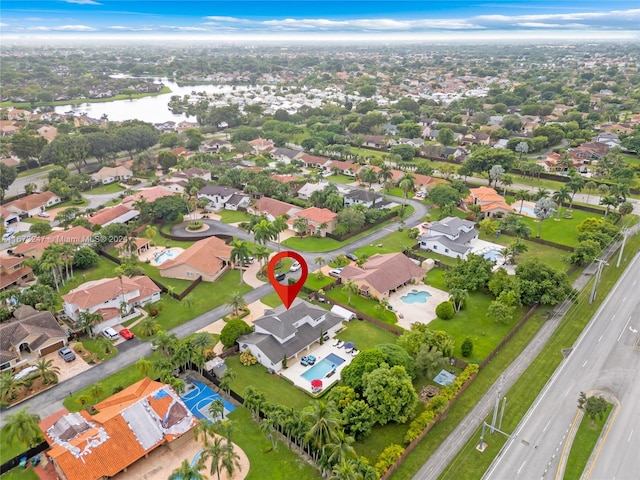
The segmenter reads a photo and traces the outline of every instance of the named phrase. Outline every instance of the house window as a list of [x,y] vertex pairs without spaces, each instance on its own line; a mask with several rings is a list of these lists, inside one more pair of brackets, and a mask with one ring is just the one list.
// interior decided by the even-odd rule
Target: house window
[[8,362],[0,365],[0,371],[10,368],[11,365],[10,362]]
[[445,253],[449,253],[449,249],[447,248],[445,248]]
[[437,245],[433,245],[433,250],[437,250]]

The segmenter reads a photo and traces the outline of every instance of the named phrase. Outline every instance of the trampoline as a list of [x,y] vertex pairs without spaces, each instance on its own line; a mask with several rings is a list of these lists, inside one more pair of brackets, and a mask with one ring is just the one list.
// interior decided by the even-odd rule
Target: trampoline
[[198,381],[193,381],[194,388],[180,396],[193,415],[200,419],[215,421],[216,419],[212,418],[208,410],[212,402],[218,399],[222,399],[224,404],[224,414],[225,416],[236,408],[232,404],[215,392],[208,386]]

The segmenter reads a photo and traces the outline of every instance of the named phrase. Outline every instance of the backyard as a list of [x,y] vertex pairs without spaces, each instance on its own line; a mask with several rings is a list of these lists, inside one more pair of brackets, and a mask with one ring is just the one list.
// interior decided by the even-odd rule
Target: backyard
[[338,286],[325,293],[326,296],[351,307],[365,314],[376,318],[390,325],[395,325],[397,322],[396,314],[386,308],[376,300],[364,297],[356,293],[351,294],[351,298],[349,303],[349,294],[344,290],[342,286]]
[[125,190],[125,188],[121,186],[118,182],[112,182],[114,183],[100,185],[93,188],[82,193],[88,195],[108,194],[112,194],[121,192]]

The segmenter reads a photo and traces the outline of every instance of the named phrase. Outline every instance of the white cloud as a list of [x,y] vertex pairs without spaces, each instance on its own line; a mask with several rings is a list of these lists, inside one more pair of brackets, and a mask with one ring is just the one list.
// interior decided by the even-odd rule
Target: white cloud
[[95,31],[96,29],[92,27],[84,25],[61,25],[63,26],[51,27],[51,30],[60,31]]
[[564,24],[554,23],[532,22],[523,22],[515,24],[520,27],[531,28],[585,28],[589,26],[585,24],[575,23],[568,23]]
[[261,25],[276,27],[284,27],[290,29],[302,29],[307,30],[311,29],[330,30],[367,30],[390,31],[406,31],[418,29],[473,29],[484,28],[481,26],[473,24],[465,20],[451,19],[430,19],[408,20],[380,19],[364,19],[342,20],[316,19],[289,19],[261,21]]
[[0,23],[0,27],[7,27],[10,25],[5,23]]
[[628,10],[605,11],[597,12],[580,12],[568,13],[546,14],[516,15],[517,16],[499,15],[481,15],[473,18],[474,20],[500,22],[510,23],[515,22],[533,22],[549,20],[558,21],[573,21],[617,17],[640,17],[640,9],[632,9]]
[[226,16],[206,16],[205,19],[210,20],[216,22],[223,22],[244,23],[252,23],[250,20],[241,18]]
[[83,5],[102,5],[102,3],[100,3],[94,0],[62,0],[67,3]]

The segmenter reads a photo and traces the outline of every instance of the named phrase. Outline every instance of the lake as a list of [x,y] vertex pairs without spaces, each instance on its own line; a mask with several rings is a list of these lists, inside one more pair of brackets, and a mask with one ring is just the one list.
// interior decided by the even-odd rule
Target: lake
[[[181,121],[185,120],[196,121],[196,117],[183,114],[174,114],[169,110],[168,105],[171,97],[175,95],[182,96],[196,92],[205,92],[209,94],[231,93],[234,89],[233,85],[198,85],[181,87],[176,83],[165,78],[154,79],[154,83],[162,83],[171,89],[171,93],[128,100],[120,100],[108,102],[88,103],[73,105],[63,105],[55,107],[55,112],[61,114],[71,111],[78,113],[86,113],[89,117],[99,119],[105,113],[110,121],[120,121],[136,119],[152,123],[161,123],[167,121]],[[243,86],[235,86],[235,92],[247,91],[250,87]],[[121,75],[113,77],[125,77]]]

